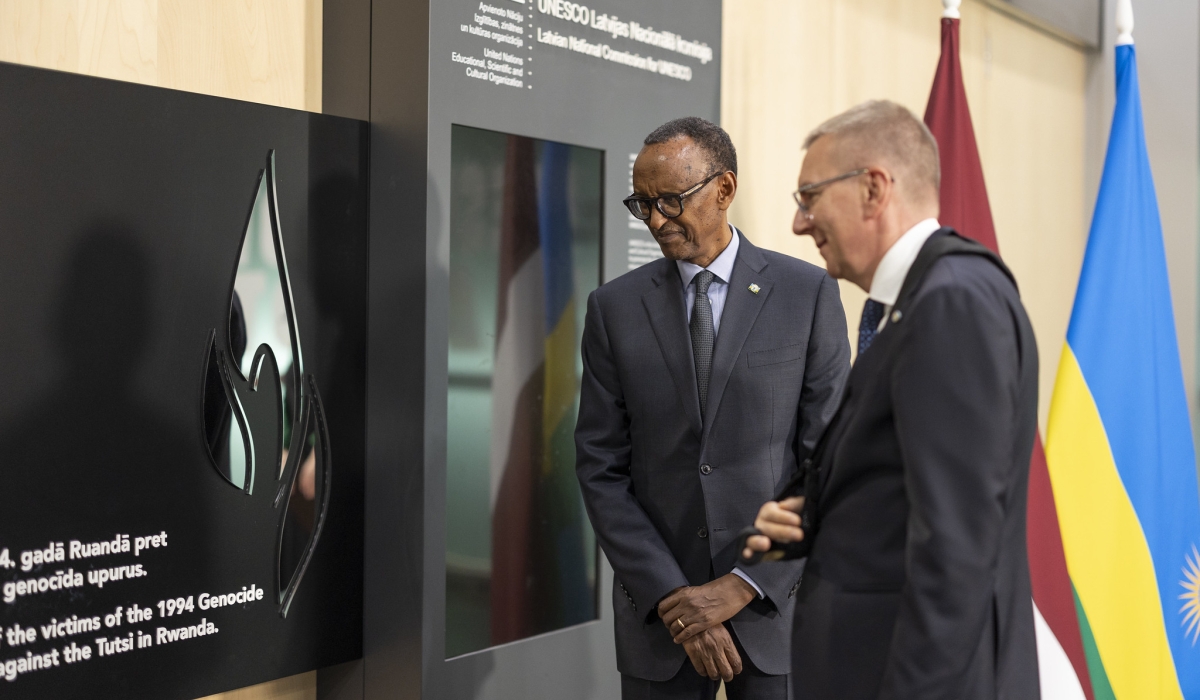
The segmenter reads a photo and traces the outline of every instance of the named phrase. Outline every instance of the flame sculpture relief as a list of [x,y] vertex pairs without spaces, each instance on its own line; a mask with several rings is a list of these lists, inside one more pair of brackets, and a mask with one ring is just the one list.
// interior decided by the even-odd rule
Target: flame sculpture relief
[[285,618],[311,559],[327,515],[330,489],[330,461],[328,431],[316,380],[306,372],[280,224],[275,178],[275,151],[267,154],[266,166],[259,174],[229,295],[227,325],[209,331],[205,367],[204,412],[205,440],[216,471],[233,486],[276,513],[276,601],[280,615]]

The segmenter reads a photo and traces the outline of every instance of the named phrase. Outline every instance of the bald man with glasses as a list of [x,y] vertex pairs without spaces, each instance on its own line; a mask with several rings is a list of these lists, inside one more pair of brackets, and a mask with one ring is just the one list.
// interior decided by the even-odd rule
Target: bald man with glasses
[[736,152],[725,131],[694,117],[668,122],[648,136],[633,168],[634,193],[623,202],[646,225],[666,256],[600,287],[589,297],[582,349],[583,375],[576,437],[577,472],[590,519],[615,573],[613,597],[618,665],[625,699],[711,699],[724,679],[730,700],[789,700],[791,689],[789,644],[795,593],[802,569],[800,562],[736,567],[738,531],[753,520],[758,508],[794,476],[830,419],[849,369],[849,347],[838,285],[821,269],[785,255],[759,249],[727,221],[737,187]]

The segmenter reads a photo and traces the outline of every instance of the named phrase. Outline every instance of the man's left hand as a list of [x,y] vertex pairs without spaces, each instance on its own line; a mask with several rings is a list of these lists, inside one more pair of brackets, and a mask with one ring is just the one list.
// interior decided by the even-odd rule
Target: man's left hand
[[658,607],[659,614],[677,645],[731,618],[758,596],[748,582],[731,572],[705,585],[680,588],[664,598]]
[[750,560],[755,552],[767,552],[771,547],[772,540],[784,543],[798,542],[804,540],[804,532],[801,527],[801,514],[805,501],[803,496],[789,498],[778,502],[768,502],[761,507],[754,525],[762,534],[749,537],[746,542],[747,546],[742,552],[742,558]]

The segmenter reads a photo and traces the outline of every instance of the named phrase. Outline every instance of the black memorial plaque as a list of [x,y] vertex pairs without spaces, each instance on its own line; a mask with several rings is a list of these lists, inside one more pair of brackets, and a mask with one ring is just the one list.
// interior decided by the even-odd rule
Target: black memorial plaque
[[0,350],[0,696],[11,698],[193,698],[357,658],[362,654],[362,513],[364,444],[367,233],[366,123],[344,119],[0,63]]

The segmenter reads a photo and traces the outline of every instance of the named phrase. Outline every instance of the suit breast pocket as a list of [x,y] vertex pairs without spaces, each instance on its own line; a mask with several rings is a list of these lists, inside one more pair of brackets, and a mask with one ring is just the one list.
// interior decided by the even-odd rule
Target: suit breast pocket
[[802,359],[805,355],[806,346],[802,344],[795,344],[772,349],[750,352],[747,357],[748,364],[750,368],[793,362]]

